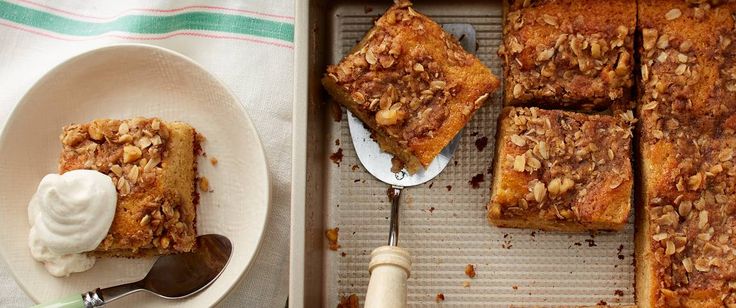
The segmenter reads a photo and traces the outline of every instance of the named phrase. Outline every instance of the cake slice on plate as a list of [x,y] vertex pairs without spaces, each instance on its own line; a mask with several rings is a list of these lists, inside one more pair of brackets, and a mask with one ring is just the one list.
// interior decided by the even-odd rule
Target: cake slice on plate
[[196,130],[184,122],[165,122],[156,118],[135,118],[127,120],[100,119],[84,124],[75,124],[64,127],[60,137],[63,147],[59,163],[59,173],[77,169],[87,169],[96,170],[111,177],[118,191],[117,207],[111,227],[106,237],[95,251],[95,255],[135,257],[193,251],[196,241],[196,228],[195,223],[198,194],[195,187],[196,177],[196,156],[200,150]]

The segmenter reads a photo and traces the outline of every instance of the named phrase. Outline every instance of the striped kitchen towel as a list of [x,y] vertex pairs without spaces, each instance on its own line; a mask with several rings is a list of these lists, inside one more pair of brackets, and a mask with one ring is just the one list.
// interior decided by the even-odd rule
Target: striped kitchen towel
[[[77,54],[106,45],[129,42],[146,43],[171,49],[192,58],[225,83],[240,99],[254,122],[265,148],[272,179],[272,211],[267,224],[262,247],[246,277],[220,305],[228,307],[284,307],[288,293],[289,220],[291,153],[291,136],[294,33],[293,0],[260,0],[238,1],[215,0],[121,1],[52,0],[0,0],[0,127],[5,124],[10,112],[28,89],[44,74],[56,65]],[[5,265],[0,262],[0,307],[25,307],[33,303],[16,285]]]

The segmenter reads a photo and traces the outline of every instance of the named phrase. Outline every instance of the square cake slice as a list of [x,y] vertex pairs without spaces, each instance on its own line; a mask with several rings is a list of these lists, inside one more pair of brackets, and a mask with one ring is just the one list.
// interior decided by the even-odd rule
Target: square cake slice
[[63,147],[59,164],[59,173],[77,169],[93,169],[110,176],[117,188],[118,196],[116,212],[107,236],[95,251],[95,255],[137,257],[192,251],[195,247],[196,231],[195,223],[198,195],[195,187],[196,171],[196,157],[200,149],[195,130],[184,122],[165,122],[155,118],[135,118],[127,120],[98,119],[86,124],[75,124],[64,127],[60,137]]
[[410,173],[427,166],[467,123],[474,113],[499,86],[500,82],[476,57],[466,52],[452,36],[444,31],[440,25],[413,10],[410,3],[401,2],[389,8],[357,46],[336,65],[329,66],[322,83],[335,100],[344,106],[368,126],[383,150],[394,155],[402,161]]
[[736,307],[736,1],[701,1],[639,0],[639,25],[641,29],[639,95],[638,108],[641,132],[639,140],[641,182],[640,197],[637,205],[636,260],[636,291],[638,307]]
[[504,38],[498,54],[504,59],[504,105],[509,106],[533,106],[554,109],[600,110],[629,103],[632,83],[633,51],[633,40],[636,22],[636,1],[624,0],[603,0],[581,1],[557,0],[525,1],[512,1],[505,9]]
[[602,115],[592,115],[563,111],[521,107],[507,107],[502,111],[497,139],[497,153],[491,199],[488,209],[488,217],[491,223],[501,227],[528,228],[574,232],[588,230],[620,230],[627,221],[631,206],[633,176],[630,159],[632,131],[629,122],[634,116],[630,113],[617,117]]

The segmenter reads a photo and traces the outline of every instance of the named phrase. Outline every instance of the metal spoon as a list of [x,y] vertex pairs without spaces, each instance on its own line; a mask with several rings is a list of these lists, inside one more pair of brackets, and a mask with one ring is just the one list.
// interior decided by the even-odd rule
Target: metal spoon
[[225,236],[214,234],[197,236],[197,248],[194,252],[162,256],[158,259],[145,277],[140,281],[102,289],[98,289],[79,295],[70,296],[52,303],[42,304],[35,307],[55,307],[80,308],[99,307],[119,299],[127,295],[140,291],[145,291],[166,299],[181,299],[194,294],[206,288],[220,275],[230,259],[232,248],[231,242]]
[[[436,177],[447,166],[459,144],[460,133],[447,145],[428,167],[414,174],[410,174],[404,170],[397,173],[391,172],[392,160],[392,155],[381,151],[380,147],[370,136],[371,134],[357,117],[348,111],[348,122],[352,140],[358,157],[365,169],[379,180],[391,186],[388,194],[392,204],[388,245],[379,247],[372,251],[369,266],[369,271],[371,275],[365,301],[365,308],[406,307],[407,282],[411,269],[410,254],[405,250],[397,246],[399,230],[399,208],[401,192],[404,188],[422,184]],[[460,39],[460,43],[466,50],[473,52],[475,40],[475,31],[471,24],[444,24],[444,29]]]

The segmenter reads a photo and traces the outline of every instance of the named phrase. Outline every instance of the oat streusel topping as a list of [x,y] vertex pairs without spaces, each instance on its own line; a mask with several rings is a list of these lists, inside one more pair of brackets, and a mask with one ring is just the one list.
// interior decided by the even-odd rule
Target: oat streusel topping
[[[504,24],[504,41],[499,50],[499,55],[503,58],[506,81],[505,104],[510,105],[546,105],[553,108],[570,107],[585,109],[605,109],[615,102],[624,103],[629,99],[629,90],[632,84],[633,50],[633,38],[635,22],[635,3],[619,1],[613,4],[595,3],[588,7],[579,4],[572,7],[570,1],[527,1],[513,2]],[[599,16],[591,8],[602,8],[622,10],[624,12],[609,12],[610,17]]]
[[66,126],[60,138],[64,147],[61,160],[60,171],[64,171],[81,168],[96,170],[111,176],[121,197],[137,191],[142,191],[155,185],[156,174],[161,172],[160,165],[163,151],[168,133],[167,129],[161,129],[161,123],[157,120],[132,119],[127,121],[111,120],[94,121],[88,124],[78,124]]
[[[129,197],[146,198],[143,210],[128,215],[139,215],[133,219],[141,231],[129,236],[117,237],[111,232],[97,250],[105,251],[114,245],[119,248],[128,246],[135,250],[142,248],[155,248],[166,250],[172,245],[178,248],[191,247],[191,235],[196,231],[182,222],[182,214],[178,208],[177,197],[166,194],[150,194],[158,189],[158,180],[163,172],[161,162],[167,153],[166,146],[169,136],[169,129],[158,119],[135,118],[128,120],[96,120],[86,124],[75,124],[64,127],[60,138],[63,147],[59,169],[60,173],[77,169],[92,169],[108,175],[116,186],[119,203]],[[148,243],[142,247],[136,247],[137,243]]]
[[[733,42],[736,38],[736,5],[730,4],[713,8],[708,1],[687,1],[696,5],[658,9],[649,8],[646,18],[642,20],[640,117],[642,121],[641,145],[645,157],[652,159],[651,163],[663,169],[650,182],[646,203],[650,210],[651,249],[655,260],[654,268],[661,284],[655,303],[660,307],[679,304],[679,299],[695,290],[709,290],[720,293],[724,305],[736,305],[736,193],[736,167],[734,159],[736,144],[736,46]],[[690,31],[676,31],[685,25],[695,28]]]
[[527,178],[527,192],[522,196],[506,196],[502,194],[495,196],[492,202],[503,205],[502,216],[510,218],[534,216],[537,212],[539,219],[579,222],[592,215],[588,211],[595,210],[582,205],[588,204],[593,195],[603,195],[631,181],[631,167],[629,159],[632,133],[629,121],[633,121],[633,115],[629,113],[617,118],[611,116],[578,114],[570,112],[544,110],[536,108],[511,108],[508,115],[503,120],[500,145],[506,156],[497,158],[504,178]]

